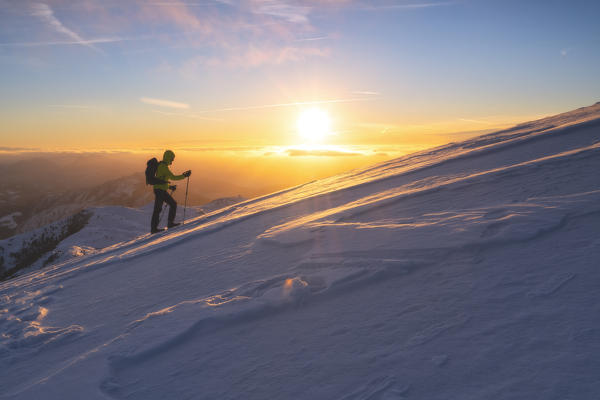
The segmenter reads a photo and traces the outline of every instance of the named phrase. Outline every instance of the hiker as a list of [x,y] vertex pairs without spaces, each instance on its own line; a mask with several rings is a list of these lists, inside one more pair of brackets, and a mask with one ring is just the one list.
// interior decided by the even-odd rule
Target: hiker
[[169,185],[169,180],[181,180],[190,176],[191,174],[191,170],[186,171],[180,175],[174,175],[169,168],[175,158],[175,154],[170,150],[166,150],[163,156],[163,160],[158,165],[155,176],[158,179],[163,181],[165,183],[158,183],[153,185],[155,197],[154,209],[151,221],[151,233],[155,233],[164,230],[162,229],[158,229],[159,217],[164,202],[169,205],[168,223],[166,227],[170,228],[179,225],[179,223],[174,222],[177,208],[177,203],[167,191],[170,188],[173,192],[176,187]]

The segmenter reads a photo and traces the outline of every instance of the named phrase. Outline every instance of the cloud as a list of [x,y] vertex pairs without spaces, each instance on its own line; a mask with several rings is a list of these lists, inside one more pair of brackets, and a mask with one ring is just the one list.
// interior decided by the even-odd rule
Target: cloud
[[201,52],[183,62],[177,69],[184,76],[192,78],[197,76],[200,67],[223,68],[254,68],[266,65],[282,65],[287,63],[302,62],[310,58],[330,56],[331,49],[316,45],[318,41],[328,37],[319,33],[312,25],[309,17],[314,7],[318,2],[302,0],[247,0],[227,1],[219,0],[207,1],[205,6],[200,9],[182,1],[173,0],[168,2],[162,2],[160,7],[147,2],[137,1],[138,12],[134,15],[146,25],[155,25],[163,27],[170,25],[186,34],[173,40],[173,46],[180,47],[202,48]]
[[355,94],[369,96],[377,96],[381,95],[381,93],[376,91],[354,91],[351,93]]
[[315,149],[314,150],[308,149],[296,149],[292,148],[285,151],[290,156],[324,156],[328,157],[349,156],[360,156],[364,154],[358,152],[344,151]]
[[30,5],[31,15],[38,18],[53,30],[66,36],[71,39],[70,44],[79,44],[90,48],[101,53],[101,50],[94,46],[92,41],[86,40],[76,33],[62,24],[62,22],[57,19],[52,9],[46,3],[34,3]]
[[[151,41],[152,49],[156,49],[156,42],[165,47],[192,49],[183,56],[188,58],[173,58],[171,62],[180,63],[174,67],[185,76],[197,76],[198,67],[218,67],[251,68],[267,65],[281,65],[287,63],[302,62],[310,58],[330,56],[330,50],[321,45],[320,41],[331,37],[327,32],[323,32],[311,25],[312,13],[340,1],[306,0],[139,0],[118,1],[82,0],[75,2],[52,0],[23,0],[20,6],[15,8],[15,12],[23,13],[42,22],[28,30],[32,33],[46,34],[42,39],[31,37],[20,39],[18,43],[0,43],[0,47],[23,47],[80,45],[102,53],[102,43]],[[79,31],[68,24],[77,23],[85,27],[86,31]],[[138,50],[128,47],[119,49],[128,52]],[[55,37],[47,35],[50,29]],[[20,29],[15,18],[15,28]],[[41,27],[45,32],[36,32]]]
[[462,118],[456,118],[460,121],[469,122],[478,124],[491,125],[492,123],[488,121],[478,120],[474,119]]
[[262,0],[262,1],[254,3],[253,12],[257,14],[262,14],[280,18],[292,23],[308,23],[308,15],[311,9],[310,7],[292,4],[288,1]]
[[254,146],[228,146],[206,147],[191,147],[187,146],[183,147],[179,147],[175,146],[174,148],[179,150],[193,152],[254,152],[262,150],[262,147]]
[[314,57],[328,57],[330,54],[330,50],[325,48],[311,47],[285,46],[257,46],[252,44],[243,49],[236,49],[232,48],[228,49],[221,54],[210,57],[197,57],[186,64],[181,71],[185,74],[190,74],[195,75],[197,68],[201,65],[212,67],[247,68],[254,68],[266,65],[280,65],[292,62],[299,62]]
[[[66,41],[53,41],[31,42],[0,43],[0,46],[9,47],[26,47],[49,46],[72,45],[91,45],[101,43],[107,43],[123,41],[128,39],[116,38],[99,38],[97,39],[84,40],[76,41],[72,40]],[[98,50],[98,49],[92,46],[94,50]]]
[[184,117],[188,118],[205,120],[212,121],[224,121],[223,119],[219,118],[212,118],[199,115],[192,113],[182,112],[184,113],[178,112],[167,112],[159,110],[151,110],[154,112],[162,115],[171,116]]
[[90,110],[94,109],[98,109],[97,107],[89,105],[68,104],[51,104],[47,107],[56,108],[75,109]]
[[140,101],[147,104],[159,106],[164,107],[180,109],[188,109],[189,105],[184,103],[167,100],[162,99],[150,98],[146,97],[142,97],[141,96]]
[[420,2],[408,3],[390,3],[388,2],[384,4],[379,3],[379,4],[376,3],[362,6],[362,9],[367,10],[373,11],[382,10],[403,10],[420,9],[453,5],[457,3],[453,1],[448,1],[446,2],[426,2],[418,3]]
[[10,152],[8,153],[15,152],[29,152],[38,151],[41,149],[37,148],[17,147],[0,146],[0,152]]
[[317,41],[326,40],[332,38],[331,36],[318,36],[314,37],[311,37],[301,38],[294,40],[297,42],[306,42]]

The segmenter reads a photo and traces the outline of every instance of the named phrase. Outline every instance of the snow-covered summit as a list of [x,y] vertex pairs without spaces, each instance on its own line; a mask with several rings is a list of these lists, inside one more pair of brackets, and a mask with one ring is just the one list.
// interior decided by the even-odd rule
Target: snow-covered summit
[[600,391],[600,337],[598,289],[600,282],[600,104],[458,143],[450,144],[243,202],[195,218],[182,227],[156,236],[143,235],[92,254],[0,284],[0,398],[165,399],[267,399],[594,399]]

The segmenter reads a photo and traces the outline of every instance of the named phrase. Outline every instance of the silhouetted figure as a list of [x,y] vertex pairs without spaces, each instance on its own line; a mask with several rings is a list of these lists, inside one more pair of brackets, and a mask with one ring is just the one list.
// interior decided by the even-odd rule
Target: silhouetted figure
[[169,206],[168,222],[167,227],[171,228],[180,224],[175,222],[174,223],[177,207],[177,203],[167,191],[170,187],[173,191],[176,186],[169,186],[169,180],[181,180],[191,175],[191,170],[189,170],[180,175],[175,175],[170,171],[169,167],[175,159],[175,154],[170,150],[166,150],[163,155],[163,159],[158,165],[155,177],[166,182],[165,183],[153,185],[155,197],[154,209],[151,221],[151,233],[155,233],[161,231],[158,227],[160,213],[162,209],[163,203],[167,203]]

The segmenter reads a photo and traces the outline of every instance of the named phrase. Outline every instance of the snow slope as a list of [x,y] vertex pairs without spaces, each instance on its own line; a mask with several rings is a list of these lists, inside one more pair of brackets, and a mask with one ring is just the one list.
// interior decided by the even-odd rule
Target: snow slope
[[599,104],[462,142],[451,144],[233,205],[197,218],[178,229],[154,236],[142,235],[92,254],[0,284],[0,398],[9,399],[438,399],[596,399],[600,390],[600,335],[598,289],[600,282],[600,108]]
[[[72,258],[94,253],[101,249],[126,241],[130,240],[148,233],[154,203],[150,203],[140,208],[133,208],[118,206],[92,207],[85,209],[74,217],[79,217],[75,223],[76,227],[72,228],[74,216],[68,217],[40,228],[5,239],[0,241],[0,277],[3,272],[18,268],[17,275],[38,270],[50,263],[64,263]],[[187,217],[196,217],[204,213],[203,209],[198,207],[187,207]],[[31,254],[32,243],[43,243],[35,254]],[[166,225],[166,210],[161,218],[162,226]],[[219,202],[232,203],[232,199],[220,199]]]
[[[17,275],[41,269],[50,263],[64,263],[72,258],[94,253],[101,249],[126,241],[130,240],[148,233],[151,216],[153,212],[153,201],[140,208],[133,208],[118,206],[90,207],[84,209],[79,213],[36,229],[0,241],[0,279],[5,272],[10,276]],[[244,201],[241,196],[216,199],[203,205],[187,207],[186,218],[192,218]],[[164,227],[166,223],[166,210],[161,216],[160,226]],[[177,221],[183,220],[182,209],[180,205]]]

